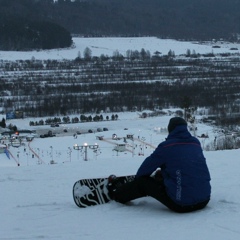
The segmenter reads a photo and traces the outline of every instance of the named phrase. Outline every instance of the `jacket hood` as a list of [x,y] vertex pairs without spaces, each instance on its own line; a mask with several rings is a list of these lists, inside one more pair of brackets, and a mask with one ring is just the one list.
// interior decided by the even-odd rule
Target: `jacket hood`
[[192,136],[188,130],[187,125],[180,125],[176,127],[175,128],[175,129],[169,133],[169,134],[166,140],[174,139],[178,138],[176,139],[186,139],[192,137]]

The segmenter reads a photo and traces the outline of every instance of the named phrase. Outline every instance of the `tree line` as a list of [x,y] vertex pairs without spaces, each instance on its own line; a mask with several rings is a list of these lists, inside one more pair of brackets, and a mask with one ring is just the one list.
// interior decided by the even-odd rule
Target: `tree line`
[[[102,114],[93,116],[91,115],[87,115],[81,114],[80,117],[74,117],[70,118],[69,116],[60,117],[48,118],[45,120],[42,119],[38,121],[30,121],[29,124],[31,126],[51,125],[52,125],[58,128],[59,124],[64,124],[84,122],[90,122],[94,121],[95,122],[104,121],[104,118]],[[106,121],[113,120],[111,121],[118,120],[118,115],[116,114],[112,114],[111,117],[107,116],[105,118]],[[5,119],[1,120],[5,122]],[[1,121],[0,123],[1,125]],[[5,126],[6,128],[6,125]]]

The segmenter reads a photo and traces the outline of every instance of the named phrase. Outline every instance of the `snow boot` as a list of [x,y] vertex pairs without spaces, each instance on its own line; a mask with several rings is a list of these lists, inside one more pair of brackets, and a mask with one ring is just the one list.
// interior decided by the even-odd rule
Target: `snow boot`
[[123,184],[120,179],[115,176],[117,175],[110,175],[108,178],[108,185],[107,183],[108,194],[111,199],[114,200],[114,194],[117,188],[121,186]]

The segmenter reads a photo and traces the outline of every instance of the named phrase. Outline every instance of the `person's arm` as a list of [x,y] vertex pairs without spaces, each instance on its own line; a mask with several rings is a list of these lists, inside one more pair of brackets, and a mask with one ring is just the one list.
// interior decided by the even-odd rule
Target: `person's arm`
[[139,168],[136,174],[136,177],[145,176],[150,176],[156,169],[161,167],[162,164],[164,164],[164,160],[162,148],[161,146],[158,146],[156,150],[148,157],[145,159]]

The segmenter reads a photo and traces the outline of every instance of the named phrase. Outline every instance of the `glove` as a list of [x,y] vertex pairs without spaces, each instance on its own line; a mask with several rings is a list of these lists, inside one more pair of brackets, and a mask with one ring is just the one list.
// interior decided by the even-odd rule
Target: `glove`
[[159,169],[155,171],[153,178],[157,181],[162,181],[163,179],[162,174],[160,169]]

